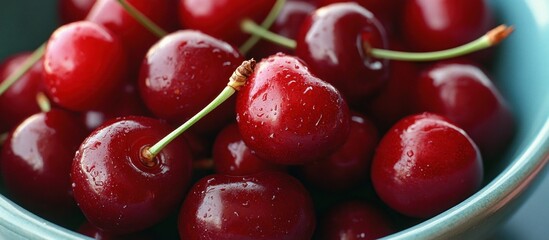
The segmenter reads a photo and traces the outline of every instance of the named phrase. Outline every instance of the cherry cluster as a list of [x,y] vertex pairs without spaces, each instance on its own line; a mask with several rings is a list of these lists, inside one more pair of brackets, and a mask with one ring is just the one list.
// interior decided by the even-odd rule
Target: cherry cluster
[[494,50],[476,50],[494,45],[511,31],[507,28],[493,32],[496,21],[484,0],[354,0],[96,0],[59,0],[59,16],[63,23],[35,53],[19,53],[2,61],[0,79],[13,84],[0,90],[0,133],[4,133],[0,161],[0,174],[6,195],[30,211],[73,230],[97,238],[139,238],[226,239],[373,239],[385,236],[447,210],[476,192],[485,183],[484,170],[495,162],[514,134],[514,122],[511,110],[488,73]]

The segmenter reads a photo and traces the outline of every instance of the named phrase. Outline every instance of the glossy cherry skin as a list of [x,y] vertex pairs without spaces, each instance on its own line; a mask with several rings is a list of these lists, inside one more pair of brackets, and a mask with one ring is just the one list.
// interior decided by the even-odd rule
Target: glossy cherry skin
[[457,204],[471,195],[480,188],[483,178],[483,165],[481,156],[477,146],[465,132],[440,115],[429,113],[423,113],[406,117],[397,123],[384,135],[377,148],[371,168],[371,178],[376,192],[381,200],[397,212],[410,217],[427,218],[442,212]]
[[213,155],[214,165],[216,173],[236,176],[241,175],[247,175],[270,170],[283,170],[284,167],[259,158],[253,154],[251,150],[245,144],[240,134],[236,122],[228,125],[220,132],[218,134],[215,140],[213,148]]
[[515,124],[514,117],[507,102],[503,97],[491,79],[484,70],[477,65],[469,61],[444,61],[433,65],[422,71],[417,82],[416,98],[418,111],[430,111],[446,116],[458,126],[466,131],[479,147],[485,160],[495,157],[507,146],[515,132]]
[[369,184],[370,176],[370,167],[374,152],[379,139],[379,135],[377,129],[372,122],[362,115],[357,113],[353,113],[351,119],[350,132],[344,144],[336,152],[325,158],[303,166],[302,170],[307,181],[324,190],[339,191],[348,190],[354,187],[362,185]]
[[362,239],[367,240],[371,239],[372,240],[381,238],[396,232],[396,228],[388,213],[381,208],[381,207],[371,203],[355,200],[350,200],[338,204],[332,207],[323,219],[319,235],[319,239],[326,240],[339,240],[350,239],[357,240]]
[[276,1],[277,0],[257,0],[253,1],[241,0],[178,0],[179,22],[184,28],[197,30],[230,43],[237,46],[243,43],[251,36],[242,32],[240,26],[241,22],[245,19],[253,19],[256,23],[261,24],[268,14]]
[[110,31],[94,23],[86,21],[78,21],[62,26],[54,32],[47,43],[44,58],[44,73],[45,87],[52,101],[67,109],[78,111],[84,111],[102,107],[109,103],[125,79],[126,69],[126,58],[122,44],[116,36],[112,35]]
[[[0,95],[0,115],[2,120],[0,122],[0,132],[7,132],[16,126],[22,121],[33,114],[40,112],[36,99],[37,93],[44,91],[43,80],[43,70],[42,61],[39,61],[11,86],[4,93]],[[0,82],[4,81],[9,75],[18,69],[25,60],[29,57],[30,53],[18,53],[20,54],[13,55],[5,59],[0,66]]]
[[64,24],[77,21],[84,20],[93,6],[97,0],[59,0],[57,4],[60,21]]
[[[150,47],[160,39],[153,34],[131,16],[126,11],[116,0],[97,0],[97,2],[90,12],[86,19],[103,26],[111,31],[121,39],[128,55],[130,69],[139,68],[142,60]],[[169,32],[174,31],[177,27],[176,20],[177,16],[175,0],[157,0],[153,1],[147,0],[127,0],[127,2],[133,6],[157,25],[165,31]]]
[[493,25],[494,20],[490,9],[485,0],[472,0],[468,1],[458,0],[442,0],[438,1],[424,0],[411,0],[405,2],[403,7],[402,28],[402,33],[403,37],[412,49],[416,51],[433,51],[447,49],[461,45],[480,37],[488,31]]
[[260,158],[280,164],[302,164],[314,161],[333,153],[344,143],[349,131],[350,121],[350,114],[345,101],[339,92],[331,85],[321,80],[310,73],[306,65],[296,57],[278,54],[262,60],[257,64],[253,73],[237,95],[237,122],[242,138],[248,147]]
[[3,145],[0,166],[3,182],[9,196],[15,200],[25,208],[37,214],[50,220],[57,220],[65,222],[63,218],[73,217],[79,212],[72,194],[71,181],[69,176],[74,155],[79,145],[86,136],[86,130],[75,115],[63,110],[53,109],[51,111],[36,113],[25,120],[12,131]]
[[[237,50],[227,43],[194,30],[180,30],[165,37],[151,48],[142,64],[139,79],[139,89],[142,97],[149,110],[158,117],[165,119],[173,123],[180,124],[192,117],[216,97],[226,86],[230,77],[234,71],[244,60],[242,56]],[[193,131],[209,133],[219,130],[234,118],[234,97],[217,108],[193,127]]]
[[122,234],[140,231],[157,223],[178,208],[190,183],[191,169],[192,160],[188,147],[182,138],[178,138],[166,146],[155,158],[152,166],[144,163],[141,152],[144,147],[153,145],[170,132],[173,127],[160,120],[144,117],[126,117],[109,121],[93,132],[86,138],[80,147],[74,159],[71,172],[72,185],[75,198],[79,206],[90,223],[104,231],[116,234]]
[[388,61],[372,58],[366,55],[362,45],[362,41],[367,41],[372,47],[381,48],[387,48],[387,37],[384,29],[372,13],[355,3],[348,2],[332,4],[318,9],[304,21],[297,39],[295,54],[306,62],[310,68],[312,73],[316,75],[321,79],[334,85],[344,96],[351,106],[375,94],[386,81],[388,76]]
[[275,239],[279,240],[288,239],[311,239],[316,223],[312,201],[307,191],[298,180],[284,173],[269,171],[247,176],[230,176],[218,174],[208,176],[198,181],[191,189],[184,202],[179,214],[178,226],[181,239],[191,240],[196,239]]

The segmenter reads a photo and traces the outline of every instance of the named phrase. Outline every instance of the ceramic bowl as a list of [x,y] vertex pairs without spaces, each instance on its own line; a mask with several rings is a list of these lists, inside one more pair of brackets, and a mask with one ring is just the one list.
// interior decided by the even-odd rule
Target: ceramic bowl
[[[549,159],[549,67],[546,60],[549,55],[549,0],[529,0],[509,1],[489,0],[500,22],[515,26],[516,31],[500,45],[494,67],[493,75],[497,85],[510,103],[517,117],[518,131],[510,147],[502,150],[506,153],[501,161],[506,166],[491,174],[493,179],[475,194],[456,206],[432,218],[407,229],[386,237],[386,239],[446,239],[450,238],[463,239],[483,238],[487,237],[514,213],[536,187]],[[42,43],[53,30],[55,23],[55,0],[33,1],[29,0],[3,2],[0,11],[0,57],[26,49],[33,49]],[[83,236],[46,221],[23,209],[0,194],[0,237],[7,239],[81,239]]]

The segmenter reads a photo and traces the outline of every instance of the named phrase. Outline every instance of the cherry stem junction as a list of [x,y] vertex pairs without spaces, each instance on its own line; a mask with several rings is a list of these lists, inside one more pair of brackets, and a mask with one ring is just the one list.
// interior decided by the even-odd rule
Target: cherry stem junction
[[217,97],[199,112],[151,147],[145,148],[142,152],[144,158],[148,160],[152,161],[157,154],[167,145],[176,138],[201,119],[221,104],[230,97],[244,85],[248,77],[252,74],[256,61],[252,59],[243,62],[232,74],[227,85]]
[[126,11],[129,14],[137,21],[146,28],[152,33],[158,37],[161,38],[167,35],[168,33],[152,21],[132,5],[125,0],[118,0],[119,3]]
[[41,59],[45,52],[45,44],[43,44],[35,50],[22,64],[18,69],[10,74],[4,81],[0,83],[0,95],[1,95],[19,79],[35,64]]
[[[263,30],[269,29],[276,20],[287,0],[277,0],[273,6],[273,7],[269,13],[260,26]],[[241,23],[241,28],[243,32],[248,33],[252,35],[245,43],[241,45],[239,49],[241,53],[245,54],[255,46],[262,37],[259,35],[255,34],[255,32],[251,32],[244,30],[246,22],[254,22],[249,19],[244,19]]]

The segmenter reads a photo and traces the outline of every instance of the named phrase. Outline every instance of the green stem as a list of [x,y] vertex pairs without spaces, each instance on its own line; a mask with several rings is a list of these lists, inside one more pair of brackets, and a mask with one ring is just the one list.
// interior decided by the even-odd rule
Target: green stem
[[19,79],[36,63],[41,59],[44,54],[45,50],[45,44],[43,44],[33,52],[23,63],[18,69],[11,74],[1,83],[0,84],[0,95],[1,95],[11,86]]
[[46,95],[42,92],[38,92],[36,96],[36,100],[39,107],[42,112],[47,112],[51,110],[51,105],[49,100]]
[[152,21],[133,6],[130,4],[125,0],[118,0],[118,1],[121,5],[134,19],[140,23],[152,33],[158,37],[161,38],[167,35],[168,33],[161,28]]
[[255,36],[262,38],[266,40],[285,47],[291,49],[296,49],[296,41],[294,40],[272,32],[267,29],[260,26],[252,20],[246,19],[241,23],[241,27],[244,32],[252,34]]
[[[265,29],[269,29],[276,20],[282,9],[285,4],[286,0],[277,0],[268,15],[264,20],[261,25],[261,28]],[[244,26],[243,26],[245,21],[253,21],[249,19],[245,19],[242,23],[241,26],[242,30],[247,33],[252,34],[252,36],[238,49],[242,52],[241,53],[245,54],[254,47],[261,38],[260,36],[255,34],[255,32],[249,32],[244,30]]]

